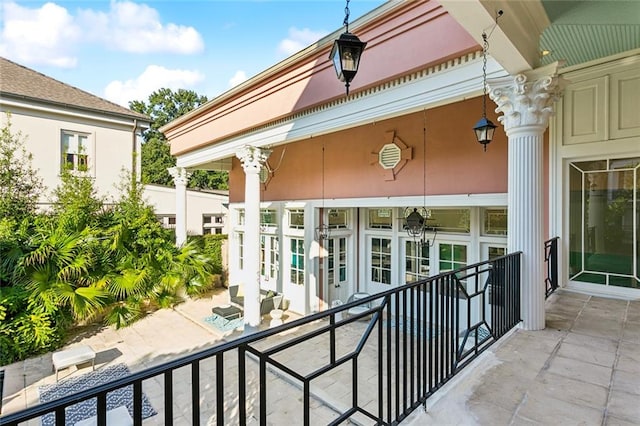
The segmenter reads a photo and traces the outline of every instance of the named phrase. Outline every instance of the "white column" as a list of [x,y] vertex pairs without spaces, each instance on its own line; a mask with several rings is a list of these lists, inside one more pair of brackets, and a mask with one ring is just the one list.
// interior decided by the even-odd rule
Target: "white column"
[[241,160],[245,174],[245,207],[243,276],[244,280],[244,322],[252,327],[258,326],[261,320],[260,309],[260,189],[260,179],[259,175],[261,168],[272,151],[248,146],[244,146],[235,155]]
[[491,99],[498,105],[496,111],[505,114],[498,119],[503,123],[508,139],[508,252],[522,251],[521,276],[521,310],[524,328],[528,330],[540,330],[545,328],[544,245],[544,217],[543,134],[548,125],[549,118],[553,113],[553,104],[557,98],[558,79],[554,69],[546,68],[541,70],[489,82]]
[[180,247],[186,242],[187,236],[186,211],[187,198],[186,193],[186,189],[189,177],[192,174],[184,168],[178,167],[172,167],[167,169],[174,180],[176,197],[176,246]]

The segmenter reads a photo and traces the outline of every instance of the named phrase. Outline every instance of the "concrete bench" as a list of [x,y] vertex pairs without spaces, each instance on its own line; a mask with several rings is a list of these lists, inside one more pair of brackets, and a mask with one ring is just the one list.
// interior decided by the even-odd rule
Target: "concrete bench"
[[[111,410],[108,410],[106,414],[106,422],[108,426],[133,426],[133,420],[130,415],[126,406],[119,406]],[[97,416],[93,416],[75,423],[75,426],[93,426],[97,425]]]
[[96,353],[88,346],[80,346],[52,353],[52,361],[56,376],[56,383],[58,380],[58,374],[59,370],[73,366],[91,361],[93,370],[95,370],[95,361]]

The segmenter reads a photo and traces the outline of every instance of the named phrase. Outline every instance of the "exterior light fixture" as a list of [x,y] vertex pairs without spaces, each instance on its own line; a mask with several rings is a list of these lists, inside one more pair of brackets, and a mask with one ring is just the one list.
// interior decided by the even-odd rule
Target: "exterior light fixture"
[[344,24],[345,28],[345,32],[335,41],[329,57],[332,60],[339,80],[345,83],[346,93],[348,96],[350,83],[357,73],[361,56],[364,49],[367,43],[360,41],[357,36],[349,32],[349,0],[346,1]]
[[426,141],[426,111],[423,117],[424,122],[423,133],[423,207],[419,209],[417,208],[405,208],[404,215],[404,228],[407,232],[409,236],[413,238],[415,243],[419,243],[423,247],[430,247],[434,245],[437,235],[437,226],[431,228],[434,232],[431,242],[427,237],[427,232],[429,228],[426,221],[430,220],[431,212],[426,207],[426,150],[427,146]]
[[[486,145],[492,141],[495,130],[497,126],[490,120],[486,118],[486,112],[487,86],[486,77],[487,52],[489,47],[487,34],[484,30],[482,34],[483,42],[483,48],[482,52],[483,62],[483,96],[482,100],[483,102],[482,117],[476,124],[473,129],[478,142],[483,145],[484,152],[486,150]],[[503,12],[502,10],[498,10],[495,20],[495,24],[491,30],[491,34],[497,25],[498,18],[502,16]]]
[[496,125],[486,117],[486,102],[487,94],[486,71],[486,61],[487,63],[486,55],[488,47],[487,35],[484,31],[482,35],[484,44],[483,49],[483,94],[482,103],[483,101],[482,117],[476,124],[473,129],[475,133],[478,142],[483,145],[484,151],[486,151],[486,145],[492,141]]

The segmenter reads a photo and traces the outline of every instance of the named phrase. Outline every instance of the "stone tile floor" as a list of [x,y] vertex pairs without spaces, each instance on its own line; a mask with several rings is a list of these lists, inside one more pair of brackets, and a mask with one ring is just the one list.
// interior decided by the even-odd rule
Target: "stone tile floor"
[[[517,329],[493,346],[428,401],[428,413],[419,408],[402,424],[471,425],[526,425],[530,424],[623,425],[640,424],[640,302],[610,299],[560,291],[547,301],[547,329],[534,332]],[[69,344],[89,344],[97,353],[97,368],[117,363],[125,363],[135,372],[206,348],[238,335],[225,336],[202,320],[210,314],[212,307],[227,302],[227,293],[221,290],[207,298],[189,301],[172,310],[158,311],[123,331],[102,327],[85,330]],[[55,381],[51,368],[51,353],[33,359],[3,367],[6,371],[3,413],[13,412],[38,403],[38,387]],[[301,391],[292,381],[284,381],[269,371],[269,424],[297,424],[300,420],[298,408]],[[337,411],[344,411],[341,402],[349,397],[341,376],[349,371],[336,371],[325,378],[314,391],[317,397],[312,406],[312,424],[327,424],[337,417]],[[190,425],[190,370],[183,368],[174,372],[174,424]],[[201,411],[203,418],[213,420],[215,395],[212,380],[215,368],[213,360],[200,363]],[[163,395],[162,378],[145,381],[143,389],[156,409],[162,414]],[[237,388],[232,377],[237,377],[237,356],[225,363],[225,395],[232,395]],[[283,355],[286,365],[306,366],[309,356],[302,347]],[[357,341],[362,330],[353,329],[343,336],[343,342]],[[249,368],[248,400],[257,398],[250,379],[259,373]],[[73,377],[91,370],[85,368],[77,371],[73,369],[61,371],[61,378]],[[146,419],[144,424],[162,424],[162,415]],[[228,402],[232,407],[227,423],[234,424],[233,406],[238,400]],[[247,423],[258,424],[254,416]],[[358,369],[366,368],[364,359]],[[318,348],[326,344],[318,341]]]
[[414,425],[432,424],[441,425],[640,425],[640,302],[597,297],[560,290],[549,298],[546,307],[546,329],[541,331],[528,331],[517,329],[478,358],[473,367],[452,381],[427,403],[427,413],[420,409],[404,423]]

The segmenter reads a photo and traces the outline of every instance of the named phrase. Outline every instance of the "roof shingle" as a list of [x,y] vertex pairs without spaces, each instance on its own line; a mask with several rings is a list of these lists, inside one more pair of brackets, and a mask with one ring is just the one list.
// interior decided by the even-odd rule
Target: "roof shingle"
[[82,90],[59,81],[33,70],[13,62],[5,58],[0,57],[0,95],[13,96],[38,100],[43,102],[81,109],[95,111],[135,119],[141,119],[147,122],[151,121],[148,116],[133,111]]

